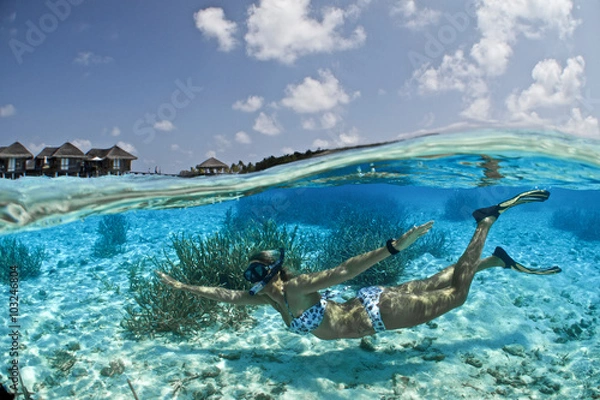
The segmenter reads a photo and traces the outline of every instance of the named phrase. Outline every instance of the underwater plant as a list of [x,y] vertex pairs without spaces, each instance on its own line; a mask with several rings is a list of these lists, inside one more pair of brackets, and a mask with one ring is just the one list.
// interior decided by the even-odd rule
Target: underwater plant
[[186,292],[174,290],[165,285],[152,273],[149,274],[145,267],[148,263],[155,269],[159,270],[186,284],[205,286],[218,286],[231,289],[247,289],[250,285],[243,279],[243,272],[247,265],[249,254],[257,251],[284,247],[288,266],[299,269],[302,256],[302,249],[297,243],[297,233],[295,229],[290,231],[285,227],[278,228],[272,220],[237,231],[231,224],[231,215],[228,214],[222,229],[207,237],[187,237],[183,235],[171,237],[171,248],[176,258],[169,256],[166,250],[164,260],[153,259],[150,263],[143,261],[130,269],[130,288],[135,304],[128,306],[121,326],[137,338],[151,337],[169,332],[184,336],[189,335],[216,324],[221,328],[238,327],[251,321],[249,315],[252,308],[220,303],[194,296]]
[[473,193],[464,191],[457,191],[447,199],[444,205],[444,212],[442,217],[446,220],[451,221],[461,221],[471,219],[472,211],[478,208],[476,196]]
[[[372,214],[359,209],[348,208],[343,211],[335,222],[335,226],[325,238],[318,238],[319,243],[315,243],[315,247],[321,246],[322,250],[318,254],[315,261],[319,265],[318,269],[324,269],[334,267],[349,258],[372,250],[382,246],[388,239],[393,238],[406,231],[412,226],[403,212],[397,212],[394,217],[383,213]],[[406,265],[412,260],[426,252],[436,257],[442,257],[447,253],[448,247],[445,232],[431,232],[414,244],[395,256],[385,259],[348,282],[352,286],[361,287],[379,285],[395,285],[402,276]]]
[[104,216],[100,221],[97,228],[98,237],[94,245],[93,252],[94,256],[101,258],[109,258],[124,251],[124,246],[127,241],[127,233],[129,226],[126,217],[120,214]]
[[20,280],[35,277],[40,275],[41,264],[46,258],[46,254],[43,247],[37,247],[29,248],[20,241],[14,238],[5,238],[0,241],[0,282],[4,282],[8,283],[10,279],[10,273],[11,267],[17,267]]
[[600,241],[600,212],[596,211],[583,210],[578,208],[556,210],[552,215],[551,220],[551,224],[554,228],[575,234],[579,239],[587,241]]

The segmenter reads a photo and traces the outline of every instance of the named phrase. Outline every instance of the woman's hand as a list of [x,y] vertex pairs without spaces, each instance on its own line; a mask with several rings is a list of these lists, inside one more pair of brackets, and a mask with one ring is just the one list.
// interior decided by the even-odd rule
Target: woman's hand
[[393,241],[392,244],[397,250],[401,251],[407,248],[415,242],[419,238],[424,235],[433,227],[434,221],[430,221],[420,226],[415,226],[402,235],[401,237]]
[[178,281],[166,274],[160,271],[155,271],[155,273],[160,279],[163,283],[175,289],[184,289],[184,284]]

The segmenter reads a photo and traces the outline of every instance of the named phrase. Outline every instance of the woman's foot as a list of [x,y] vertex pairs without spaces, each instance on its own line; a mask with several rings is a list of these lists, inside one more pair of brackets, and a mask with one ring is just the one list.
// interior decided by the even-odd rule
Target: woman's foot
[[526,267],[512,259],[506,252],[503,248],[497,246],[495,250],[492,255],[498,258],[504,263],[504,268],[509,268],[516,271],[529,274],[544,275],[554,274],[558,273],[562,271],[559,267],[555,266],[545,269],[531,269]]
[[492,216],[496,218],[501,214],[508,209],[518,205],[533,202],[542,202],[547,200],[550,194],[547,190],[533,190],[521,193],[514,197],[498,204],[490,207],[483,208],[476,210],[472,214],[476,221],[479,222],[485,218]]

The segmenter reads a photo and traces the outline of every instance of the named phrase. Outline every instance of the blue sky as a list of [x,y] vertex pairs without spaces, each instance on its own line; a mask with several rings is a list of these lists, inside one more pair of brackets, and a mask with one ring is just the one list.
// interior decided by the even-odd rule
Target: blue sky
[[461,130],[482,127],[529,127],[561,130],[579,136],[600,138],[600,54],[598,50],[600,3],[593,0],[545,0],[441,2],[402,0],[287,0],[225,1],[91,0],[4,0],[0,1],[0,146],[20,141],[36,155],[44,146],[57,146],[68,141],[85,150],[117,144],[140,157],[133,165],[133,170],[175,173],[198,164],[212,155],[226,163],[255,162],[269,155],[386,141],[420,132]]

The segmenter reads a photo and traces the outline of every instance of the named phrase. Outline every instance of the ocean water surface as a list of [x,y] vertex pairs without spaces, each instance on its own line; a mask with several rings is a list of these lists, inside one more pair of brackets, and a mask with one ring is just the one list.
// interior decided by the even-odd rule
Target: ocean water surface
[[[0,181],[0,248],[5,259],[10,249],[45,254],[36,274],[18,277],[18,302],[13,300],[15,286],[6,272],[1,283],[3,308],[1,349],[6,365],[0,372],[0,382],[9,387],[17,369],[24,387],[37,399],[134,399],[177,399],[518,398],[600,398],[600,344],[598,340],[600,309],[600,142],[553,132],[490,130],[413,137],[393,143],[336,152],[252,174],[187,179],[161,176],[130,176],[89,179],[69,178],[27,178]],[[319,269],[328,238],[348,228],[347,242],[366,241],[391,227],[372,230],[373,221],[405,221],[406,226],[436,220],[432,233],[445,237],[444,252],[429,248],[407,261],[397,282],[428,277],[459,259],[476,227],[470,215],[474,209],[494,204],[534,187],[552,192],[548,202],[521,206],[504,213],[491,230],[483,255],[502,245],[518,261],[533,268],[560,266],[563,272],[545,277],[496,268],[477,273],[466,304],[429,323],[411,329],[383,332],[365,340],[323,341],[289,332],[275,311],[264,307],[249,310],[247,319],[233,326],[216,321],[184,335],[170,332],[138,336],[123,326],[129,310],[141,308],[132,289],[132,269],[149,284],[156,266],[178,257],[171,243],[178,238],[210,238],[234,217],[257,224],[271,223],[297,233],[293,240],[306,245],[302,266]],[[102,226],[108,222],[125,224],[125,241],[102,252]],[[345,285],[332,289],[339,302],[351,295],[356,287]],[[337,224],[342,215],[357,216],[343,221],[350,227]]]

